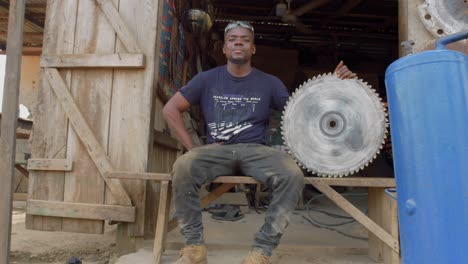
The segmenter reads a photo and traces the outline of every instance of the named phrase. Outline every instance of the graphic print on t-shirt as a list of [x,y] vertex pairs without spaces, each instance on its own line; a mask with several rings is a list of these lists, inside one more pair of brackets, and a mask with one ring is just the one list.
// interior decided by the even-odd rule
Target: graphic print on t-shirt
[[226,141],[253,125],[248,120],[251,115],[255,110],[256,105],[260,100],[260,98],[256,97],[231,94],[225,94],[223,95],[213,95],[214,107],[214,118],[215,122],[209,123],[208,126],[211,132],[211,136],[216,140]]

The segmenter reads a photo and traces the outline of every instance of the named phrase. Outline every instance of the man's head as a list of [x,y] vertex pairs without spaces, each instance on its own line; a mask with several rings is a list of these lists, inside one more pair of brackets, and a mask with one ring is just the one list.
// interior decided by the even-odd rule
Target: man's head
[[228,60],[230,62],[234,64],[241,64],[250,63],[251,58],[254,53],[255,55],[254,34],[254,29],[252,25],[247,22],[241,21],[235,21],[237,22],[232,22],[227,25],[224,32],[224,41],[223,52]]

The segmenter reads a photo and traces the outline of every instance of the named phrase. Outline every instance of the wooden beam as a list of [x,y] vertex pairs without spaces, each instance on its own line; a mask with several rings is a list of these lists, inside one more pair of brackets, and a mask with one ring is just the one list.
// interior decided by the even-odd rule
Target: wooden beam
[[27,198],[28,194],[26,193],[14,193],[13,196],[13,200],[16,201],[27,201]]
[[158,211],[158,215],[156,224],[155,237],[153,249],[153,263],[160,263],[162,253],[165,245],[168,225],[169,214],[170,210],[171,196],[172,191],[171,188],[171,183],[172,182],[168,181],[161,182],[160,195],[160,199]]
[[108,179],[105,175],[114,170],[108,158],[80,111],[73,99],[57,69],[51,68],[45,68],[45,73],[58,100],[61,104],[71,123],[86,149],[101,175],[106,182],[112,194],[120,206],[121,205],[131,206],[132,203],[128,195],[121,184],[120,180],[116,179]]
[[331,186],[367,187],[395,187],[395,178],[371,177],[354,177],[332,178],[308,177],[306,177],[305,180],[306,184],[313,184],[317,182],[323,182]]
[[[395,187],[395,178],[371,177],[354,177],[332,178],[309,177],[305,177],[305,184],[313,184],[319,181],[327,184],[331,186],[368,187]],[[123,172],[111,172],[107,174],[109,178],[134,179],[163,181],[172,179],[169,173],[145,173]],[[213,183],[228,183],[251,184],[262,184],[250,176],[219,176],[213,180]]]
[[[344,186],[367,187],[395,187],[395,178],[366,177],[354,177],[332,178],[306,177],[305,178],[305,184],[314,184],[314,182],[321,181],[325,182],[331,186]],[[216,178],[213,182],[216,183],[231,183],[254,184],[259,184],[261,183],[251,177],[241,176],[221,176]]]
[[112,2],[108,0],[96,0],[100,7],[103,12],[114,29],[123,45],[124,45],[128,52],[133,53],[142,53],[142,52],[132,33],[130,31],[125,23],[120,16],[118,11]]
[[323,26],[326,26],[335,18],[339,17],[344,14],[347,13],[362,2],[362,0],[348,0],[335,12],[320,24]]
[[27,163],[27,169],[30,170],[35,170],[54,171],[72,171],[73,164],[72,160],[64,159],[29,159]]
[[145,68],[145,61],[144,54],[139,54],[117,53],[115,54],[81,54],[51,55],[45,54],[41,56],[40,67],[66,68]]
[[19,171],[25,176],[29,178],[29,174],[28,170],[26,170],[23,166],[19,164],[15,164],[15,168]]
[[144,173],[136,172],[118,171],[115,171],[108,173],[105,175],[109,178],[125,179],[129,179],[136,180],[134,179],[143,180],[148,180],[167,181],[171,181],[172,179],[171,175],[167,173]]
[[[375,188],[369,188],[368,193],[368,216],[397,240],[399,239],[398,217],[397,202],[384,192],[386,188],[380,187]],[[384,264],[401,264],[400,255],[390,248],[378,238],[371,233],[369,233],[368,243],[369,247],[368,254],[374,261],[383,263]]]
[[117,221],[126,222],[134,222],[136,210],[135,207],[129,206],[108,205],[94,204],[76,203],[35,200],[29,200],[27,204],[26,213],[28,214],[35,215],[52,216],[70,218],[101,220]]
[[15,171],[14,167],[16,151],[16,131],[18,116],[18,108],[21,62],[21,54],[23,39],[24,18],[25,8],[25,0],[10,0],[7,47],[7,56],[5,72],[3,97],[2,120],[0,125],[1,129],[0,142],[0,226],[0,264],[9,264],[11,229],[12,201],[13,197],[12,188]]
[[328,185],[324,180],[318,180],[314,181],[312,185],[334,202],[342,209],[354,218],[358,222],[360,223],[367,229],[386,244],[394,251],[398,254],[400,249],[398,240],[397,240],[391,235],[378,225],[370,219],[363,213],[347,200]]

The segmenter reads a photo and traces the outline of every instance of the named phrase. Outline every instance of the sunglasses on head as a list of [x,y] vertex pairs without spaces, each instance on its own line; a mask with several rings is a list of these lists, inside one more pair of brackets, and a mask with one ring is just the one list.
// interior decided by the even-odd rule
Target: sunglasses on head
[[244,28],[248,29],[254,33],[254,29],[252,25],[250,23],[243,21],[233,21],[235,22],[230,22],[225,28],[224,32],[225,34],[230,30],[238,26],[240,26]]

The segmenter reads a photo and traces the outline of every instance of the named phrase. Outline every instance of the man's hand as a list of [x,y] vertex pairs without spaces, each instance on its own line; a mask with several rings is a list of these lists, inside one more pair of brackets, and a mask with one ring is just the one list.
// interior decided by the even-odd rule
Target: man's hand
[[345,63],[341,60],[335,69],[334,73],[336,74],[338,78],[343,79],[348,79],[356,77],[357,75],[351,71],[350,71],[346,65],[343,64]]

